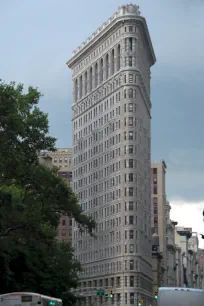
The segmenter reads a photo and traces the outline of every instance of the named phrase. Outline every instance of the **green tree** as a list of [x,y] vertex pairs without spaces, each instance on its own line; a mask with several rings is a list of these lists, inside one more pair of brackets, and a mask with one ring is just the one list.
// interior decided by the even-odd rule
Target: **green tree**
[[49,136],[48,116],[39,110],[38,105],[41,95],[37,89],[29,87],[28,93],[24,93],[23,85],[18,85],[14,83],[6,84],[0,81],[0,270],[0,293],[15,291],[31,291],[64,298],[66,304],[72,303],[76,299],[70,292],[70,288],[76,287],[78,279],[77,275],[81,268],[80,264],[73,259],[73,250],[70,244],[64,244],[56,241],[56,235],[60,217],[66,215],[74,218],[78,224],[81,230],[88,230],[91,235],[95,225],[95,221],[84,215],[79,204],[76,196],[72,191],[58,175],[57,169],[50,169],[39,164],[38,155],[40,150],[55,151],[55,139]]

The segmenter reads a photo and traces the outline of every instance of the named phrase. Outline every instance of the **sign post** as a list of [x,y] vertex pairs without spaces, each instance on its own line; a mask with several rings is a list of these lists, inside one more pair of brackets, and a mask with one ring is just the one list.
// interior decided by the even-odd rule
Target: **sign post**
[[104,290],[102,289],[98,290],[96,292],[97,297],[98,296],[104,296]]

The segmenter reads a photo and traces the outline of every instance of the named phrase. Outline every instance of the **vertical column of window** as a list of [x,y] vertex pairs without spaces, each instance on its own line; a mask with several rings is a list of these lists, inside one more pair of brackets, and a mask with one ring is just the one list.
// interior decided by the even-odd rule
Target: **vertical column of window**
[[111,68],[111,74],[112,76],[115,72],[115,51],[116,50],[112,49],[111,54],[111,62],[110,60]]
[[136,40],[137,39],[133,38],[132,43],[132,49],[133,55],[132,66],[135,67],[136,67],[136,54],[137,56],[136,49]]
[[105,76],[107,80],[109,76],[109,56],[107,53],[105,60]]
[[103,83],[104,72],[103,61],[103,57],[100,61],[100,84]]
[[130,38],[128,38],[128,66],[131,67],[132,67],[132,56],[133,44],[133,40],[130,36]]
[[[158,192],[157,187],[158,189],[157,182],[157,168],[153,168],[153,194],[156,195],[157,195]],[[154,215],[154,224],[155,232],[157,231],[158,227],[158,215]],[[154,205],[156,204],[157,206],[157,199],[158,198],[154,197]]]
[[93,71],[92,66],[89,71],[89,92],[93,91],[92,90],[93,74],[93,73],[92,69]]
[[82,95],[82,87],[83,89],[82,85],[83,87],[83,83],[82,80],[83,82],[82,76],[81,74],[79,81],[79,99],[81,99]]
[[89,89],[87,89],[88,83],[88,79],[87,72],[86,70],[84,77],[84,94],[86,95],[87,94],[87,90]]
[[128,44],[127,43],[128,41],[126,37],[123,42],[124,46],[123,50],[124,52],[124,66],[127,66],[127,52],[128,46],[127,48]]
[[95,89],[98,85],[98,63],[95,64],[94,78],[95,79],[94,81],[95,85],[94,83],[95,87]]
[[75,82],[74,87],[75,85],[75,102],[77,102],[78,98],[78,79],[76,79]]
[[121,63],[121,48],[120,43],[117,48],[117,71],[121,70],[120,69]]

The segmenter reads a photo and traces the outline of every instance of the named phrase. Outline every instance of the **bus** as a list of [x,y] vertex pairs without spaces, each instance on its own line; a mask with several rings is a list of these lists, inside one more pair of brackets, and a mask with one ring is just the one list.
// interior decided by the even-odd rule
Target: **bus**
[[160,287],[158,291],[158,293],[157,306],[171,306],[175,305],[176,306],[194,306],[192,305],[200,306],[204,306],[204,290],[192,288],[169,287]]
[[0,295],[0,306],[62,306],[62,300],[60,299],[55,298],[43,295],[37,293],[21,292],[15,292],[13,293],[9,293]]

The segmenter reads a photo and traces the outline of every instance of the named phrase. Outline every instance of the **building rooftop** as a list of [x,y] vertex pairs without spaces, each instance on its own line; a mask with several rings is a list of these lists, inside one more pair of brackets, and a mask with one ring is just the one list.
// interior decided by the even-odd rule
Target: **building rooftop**
[[123,5],[119,7],[117,12],[116,12],[105,22],[89,37],[76,49],[73,51],[72,56],[76,55],[78,52],[88,44],[95,38],[105,29],[115,21],[118,17],[125,16],[130,16],[132,15],[136,16],[140,16],[139,6],[135,5],[131,3],[132,4],[124,5]]

